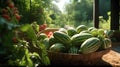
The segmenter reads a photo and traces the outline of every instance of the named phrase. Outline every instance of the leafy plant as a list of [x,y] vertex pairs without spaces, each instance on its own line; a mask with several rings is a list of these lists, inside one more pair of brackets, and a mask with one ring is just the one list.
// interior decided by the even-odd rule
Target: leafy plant
[[[1,48],[0,48],[1,52],[0,53],[1,56],[3,56],[3,59],[0,61],[5,60],[5,62],[4,63],[6,63],[7,65],[13,65],[13,66],[29,66],[29,67],[36,67],[36,64],[37,66],[41,66],[42,65],[43,66],[43,65],[49,65],[50,64],[50,61],[47,55],[47,52],[45,47],[44,44],[42,43],[42,41],[40,41],[37,38],[35,31],[33,28],[30,24],[26,24],[26,25],[15,26],[15,25],[11,26],[12,29],[9,30],[9,27],[7,28],[7,26],[10,26],[10,25],[7,25],[2,28],[7,28],[6,30],[7,33],[6,34],[2,34],[1,38],[0,39],[1,40],[1,43],[2,45],[1,45]],[[4,20],[3,24],[5,24],[5,23],[9,23],[5,21],[3,18],[0,19],[1,21]],[[1,25],[2,27],[3,25]],[[0,29],[3,30],[3,29]],[[1,23],[2,24],[2,23]],[[14,28],[15,27],[15,28]],[[2,31],[1,31],[2,32]]]
[[[20,25],[8,24],[10,23],[6,21],[2,18],[0,18],[1,22],[0,26],[1,28],[0,30],[1,34],[0,43],[2,44],[0,48],[1,52],[0,50],[0,55],[4,58],[0,61],[7,64],[8,65],[23,66],[27,66],[27,65],[31,67],[31,66],[34,67],[37,65],[49,65],[50,63],[49,58],[48,58],[46,49],[43,43],[42,42],[42,41],[37,40],[37,37],[35,31],[31,25],[29,24],[24,25]],[[5,33],[2,33],[3,32]],[[3,62],[4,61],[6,62]]]
[[[45,47],[43,43],[41,42],[43,41],[39,41],[37,36],[36,35],[39,30],[38,29],[40,28],[34,29],[35,24],[25,24],[21,25],[19,24],[20,18],[16,17],[16,14],[17,14],[18,17],[18,13],[16,13],[17,10],[16,10],[14,14],[14,11],[15,10],[13,10],[15,6],[14,7],[13,2],[10,0],[6,0],[10,2],[8,4],[12,3],[12,5],[6,8],[1,11],[0,20],[0,45],[1,43],[0,48],[0,55],[1,59],[0,62],[0,66],[20,66],[33,67],[42,66],[46,66],[50,64],[50,61],[47,55],[47,52]],[[4,10],[8,11],[9,12],[4,12]],[[7,16],[7,17],[3,15],[6,14]],[[37,26],[39,27],[38,24]]]

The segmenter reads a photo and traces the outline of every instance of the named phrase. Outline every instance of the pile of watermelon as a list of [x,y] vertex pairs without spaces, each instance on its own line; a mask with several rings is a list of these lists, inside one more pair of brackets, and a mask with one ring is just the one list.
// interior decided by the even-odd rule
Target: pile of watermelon
[[86,54],[95,52],[107,49],[112,47],[112,43],[111,45],[112,42],[110,38],[112,36],[113,32],[112,30],[96,29],[98,28],[93,27],[89,27],[89,28],[85,25],[79,25],[78,27],[74,28],[75,27],[70,27],[66,29],[67,28],[61,28],[57,31],[53,32],[53,35],[49,38],[45,37],[42,39],[44,39],[43,41],[45,45],[47,50],[53,52],[65,53],[80,54]]

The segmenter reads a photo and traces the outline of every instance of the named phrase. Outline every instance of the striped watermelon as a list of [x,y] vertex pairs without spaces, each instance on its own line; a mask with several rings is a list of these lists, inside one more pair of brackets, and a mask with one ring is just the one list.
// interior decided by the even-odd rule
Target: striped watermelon
[[71,37],[71,41],[73,45],[78,46],[79,46],[87,39],[93,37],[91,34],[87,33],[82,33],[84,34],[76,34]]
[[70,37],[76,34],[77,34],[76,28],[75,30],[73,27],[69,27],[67,30],[68,34]]
[[94,52],[98,50],[100,46],[100,40],[96,37],[92,37],[83,42],[81,46],[80,45],[80,50],[79,51],[84,54],[86,54]]
[[85,25],[79,25],[76,29],[78,33],[79,33],[84,30],[87,30],[87,26]]
[[66,44],[66,46],[69,46],[71,42],[71,41],[70,37],[66,34],[62,32],[58,31],[55,31],[53,34],[54,38],[56,39],[61,43]]

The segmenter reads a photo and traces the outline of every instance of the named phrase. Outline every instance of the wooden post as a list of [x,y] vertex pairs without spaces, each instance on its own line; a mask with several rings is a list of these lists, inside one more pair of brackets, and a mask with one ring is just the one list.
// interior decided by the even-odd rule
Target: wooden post
[[119,30],[119,0],[111,0],[111,26],[110,24],[111,30]]
[[95,28],[99,28],[99,0],[94,0],[93,9],[93,16],[94,26]]

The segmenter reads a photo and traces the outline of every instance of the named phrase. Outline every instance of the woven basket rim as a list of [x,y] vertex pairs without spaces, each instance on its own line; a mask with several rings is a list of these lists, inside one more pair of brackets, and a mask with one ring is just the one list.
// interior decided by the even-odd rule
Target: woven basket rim
[[49,53],[59,54],[64,55],[85,55],[96,54],[100,53],[109,52],[111,50],[111,46],[110,48],[98,51],[92,53],[86,54],[78,54],[66,53],[61,53],[57,52],[47,51]]
[[46,28],[46,29],[39,32],[36,34],[38,35],[42,33],[45,33],[51,31],[51,32],[58,31],[60,29],[58,28]]

